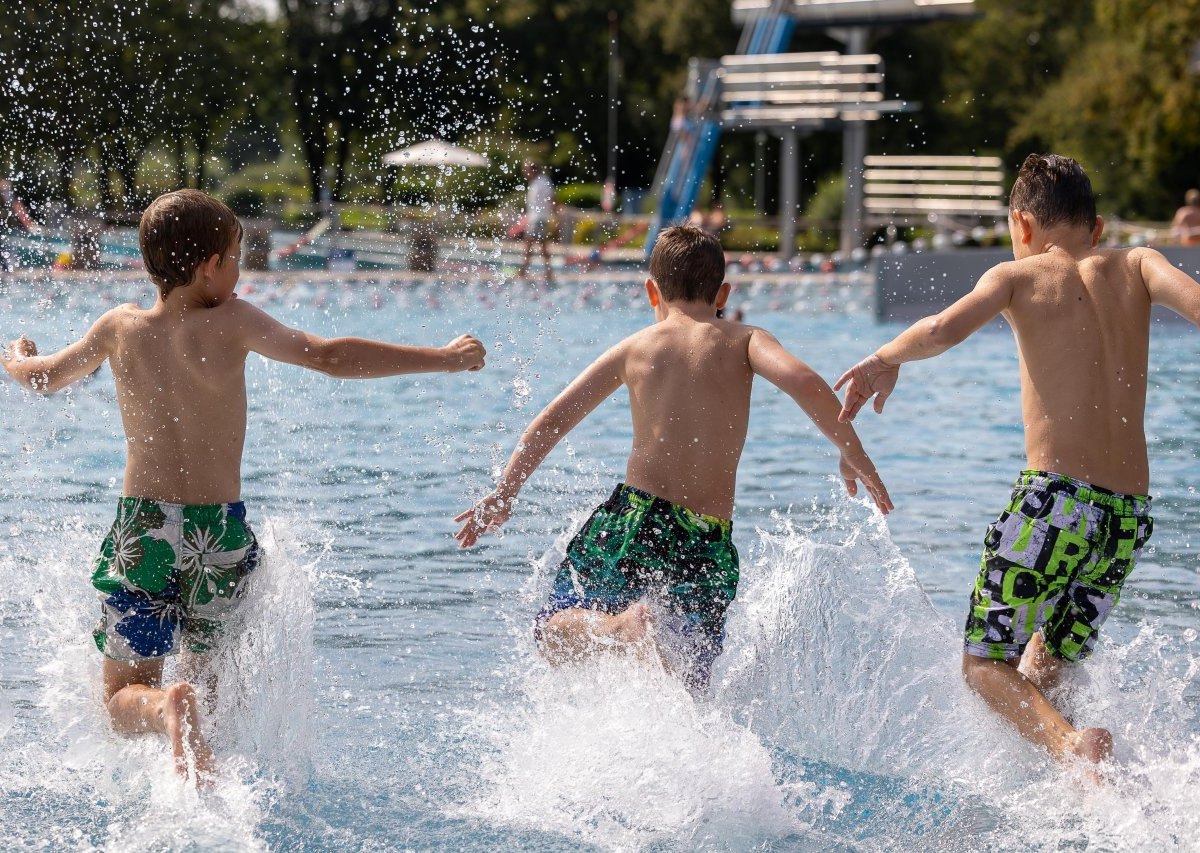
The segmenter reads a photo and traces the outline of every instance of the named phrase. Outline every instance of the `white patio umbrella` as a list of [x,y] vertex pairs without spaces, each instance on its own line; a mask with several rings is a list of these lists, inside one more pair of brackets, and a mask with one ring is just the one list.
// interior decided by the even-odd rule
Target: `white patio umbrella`
[[439,139],[431,139],[406,148],[386,154],[382,159],[384,164],[390,166],[459,167],[485,167],[489,165],[487,157],[481,154]]
[[[385,165],[399,167],[451,168],[487,167],[489,163],[487,156],[439,139],[431,139],[387,154],[381,159]],[[433,222],[423,228],[419,228],[413,238],[413,252],[410,256],[410,270],[432,271],[436,265],[437,245],[437,232],[439,228],[439,205],[435,205]],[[433,194],[435,200],[439,194],[435,187]]]

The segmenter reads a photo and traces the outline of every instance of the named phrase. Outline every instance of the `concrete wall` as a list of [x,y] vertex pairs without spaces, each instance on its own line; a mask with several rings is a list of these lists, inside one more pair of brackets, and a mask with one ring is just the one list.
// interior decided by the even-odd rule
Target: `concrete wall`
[[[993,266],[1013,258],[1010,249],[976,249],[948,252],[927,252],[877,258],[873,262],[875,281],[875,312],[877,320],[909,322],[939,311],[970,291],[983,273]],[[1200,247],[1169,247],[1160,250],[1170,260],[1194,278],[1200,279]],[[1156,308],[1153,315],[1154,321],[1173,321],[1181,318],[1166,309]]]

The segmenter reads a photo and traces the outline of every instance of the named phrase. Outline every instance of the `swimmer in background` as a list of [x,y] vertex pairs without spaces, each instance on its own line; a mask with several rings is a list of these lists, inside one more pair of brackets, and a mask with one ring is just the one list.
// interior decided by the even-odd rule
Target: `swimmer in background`
[[885,488],[853,429],[838,421],[839,403],[828,384],[764,330],[715,318],[729,296],[724,256],[716,237],[685,224],[664,230],[655,243],[645,290],[656,321],[605,352],[534,418],[522,435],[494,491],[455,519],[463,524],[456,536],[462,547],[471,547],[483,533],[499,528],[511,516],[519,491],[555,446],[591,412],[625,385],[628,389],[634,435],[625,478],[572,540],[556,577],[550,599],[534,621],[539,648],[551,663],[572,661],[606,649],[658,650],[672,666],[671,654],[678,652],[678,668],[689,687],[704,688],[723,641],[725,612],[734,597],[739,579],[739,560],[730,534],[737,470],[746,437],[753,379],[760,375],[789,395],[840,452],[839,466],[847,491],[854,496],[860,480],[884,514],[893,508]]
[[968,295],[937,315],[923,319],[845,373],[834,388],[847,387],[842,419],[850,421],[873,395],[877,413],[894,390],[902,363],[936,357],[1002,315],[1013,328],[1019,351],[1027,469],[1020,474],[1008,505],[986,532],[980,569],[971,595],[964,634],[963,674],[968,685],[1025,737],[1060,760],[1075,756],[1098,763],[1111,756],[1112,736],[1103,728],[1076,729],[1045,697],[1067,668],[1092,654],[1100,628],[1116,604],[1153,529],[1144,420],[1151,306],[1162,305],[1200,325],[1200,285],[1151,248],[1096,249],[1103,230],[1089,179],[1075,160],[1055,155],[1029,155],[1011,191],[1009,221],[1015,260],[991,268]]
[[34,342],[21,336],[4,350],[2,364],[24,388],[50,394],[89,374],[107,360],[111,366],[126,439],[126,469],[116,519],[93,564],[92,583],[99,596],[101,620],[93,636],[102,657],[103,695],[115,732],[126,736],[158,731],[169,739],[179,774],[187,776],[189,757],[200,780],[215,772],[215,760],[205,739],[194,689],[185,680],[162,686],[164,660],[182,651],[186,670],[205,677],[205,656],[221,638],[223,627],[244,596],[245,584],[261,557],[241,499],[241,461],[248,414],[244,366],[249,352],[342,378],[370,378],[422,372],[477,370],[484,366],[484,347],[467,334],[440,348],[409,347],[355,338],[325,339],[287,327],[237,296],[242,226],[226,205],[194,189],[161,195],[146,210],[140,222],[140,245],[147,272],[159,293],[151,308],[123,305],[104,313],[81,339],[52,355],[39,356]]
[[1185,204],[1177,210],[1172,222],[1171,228],[1172,234],[1182,246],[1191,246],[1200,245],[1200,190],[1190,188],[1185,195]]

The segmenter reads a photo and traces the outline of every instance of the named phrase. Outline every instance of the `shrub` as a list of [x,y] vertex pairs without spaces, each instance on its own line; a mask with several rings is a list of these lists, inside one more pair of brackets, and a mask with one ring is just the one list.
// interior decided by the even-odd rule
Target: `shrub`
[[603,185],[594,183],[576,183],[564,185],[556,189],[555,195],[558,202],[565,205],[582,209],[600,209],[603,192]]
[[768,226],[751,224],[738,224],[731,227],[722,234],[720,238],[722,244],[725,249],[732,252],[749,251],[777,251],[779,246],[779,234],[777,229]]
[[254,218],[263,216],[266,210],[266,194],[258,188],[244,187],[235,190],[228,194],[225,200],[227,205],[237,216]]

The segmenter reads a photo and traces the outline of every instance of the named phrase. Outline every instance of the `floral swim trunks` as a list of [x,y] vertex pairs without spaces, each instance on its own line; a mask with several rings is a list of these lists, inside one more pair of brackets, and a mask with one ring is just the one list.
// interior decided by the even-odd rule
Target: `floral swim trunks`
[[192,653],[207,653],[244,593],[246,577],[255,569],[261,556],[257,541],[245,518],[245,506],[242,502],[208,505],[183,505],[125,496],[119,500],[116,519],[93,565],[92,583],[100,595],[102,620],[92,637],[102,654],[116,660],[135,662],[176,654],[183,642]]
[[1092,654],[1100,627],[1120,599],[1121,590],[1153,530],[1149,497],[1119,494],[1058,474],[1029,470],[1021,472],[1008,506],[986,533],[981,567],[971,598],[965,633],[965,652],[975,656],[1005,661],[1020,657],[1035,631],[1040,629],[1049,654],[1075,663]]
[[666,613],[661,623],[684,648],[686,682],[699,688],[707,685],[712,663],[722,650],[726,609],[735,597],[739,578],[739,563],[729,520],[697,513],[630,486],[620,483],[606,502],[597,508],[569,545],[556,576],[550,598],[536,618],[536,633],[540,641],[545,623],[560,610],[577,607],[617,614],[638,600],[648,597]]

